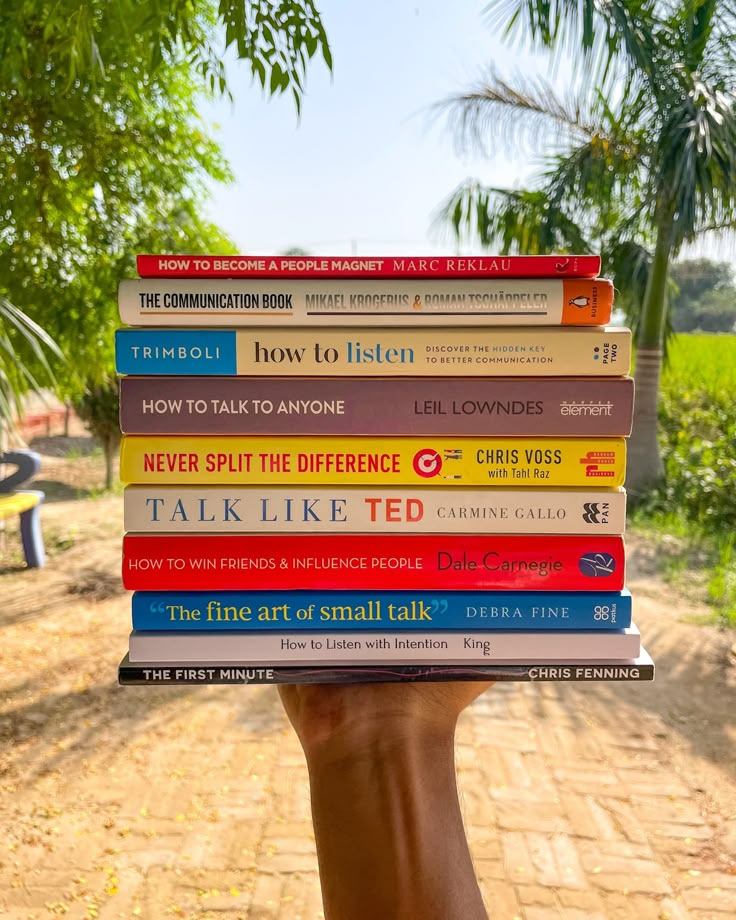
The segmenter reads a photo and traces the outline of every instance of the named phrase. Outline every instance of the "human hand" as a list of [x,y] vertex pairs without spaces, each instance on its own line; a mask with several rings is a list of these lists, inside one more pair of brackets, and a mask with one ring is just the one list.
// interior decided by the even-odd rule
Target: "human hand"
[[401,742],[409,740],[444,743],[452,740],[458,716],[470,703],[491,686],[493,682],[460,681],[456,682],[420,682],[332,685],[279,685],[279,691],[285,710],[301,742],[308,760],[313,756],[342,757],[349,753],[357,753],[379,740],[383,743]]
[[457,718],[466,706],[491,684],[470,681],[332,685],[279,685],[281,699],[304,748],[310,780],[310,795],[326,920],[373,920],[390,916],[399,920],[488,920],[472,864],[459,804],[454,763],[454,734]]

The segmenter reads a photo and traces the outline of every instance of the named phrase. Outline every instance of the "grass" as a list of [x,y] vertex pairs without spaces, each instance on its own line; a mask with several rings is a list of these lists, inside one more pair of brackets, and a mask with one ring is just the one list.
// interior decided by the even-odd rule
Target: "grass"
[[634,509],[629,512],[628,529],[642,537],[651,545],[655,546],[659,570],[665,581],[711,607],[712,613],[706,618],[698,617],[696,621],[736,630],[736,545],[732,536],[720,538],[695,526],[680,512],[651,512],[640,509]]
[[714,620],[725,627],[736,628],[736,335],[679,335],[671,341],[661,384],[660,413],[660,437],[666,469],[666,483],[633,510],[630,518],[633,528],[655,541],[661,553],[665,578],[684,587],[697,584],[714,608]]
[[669,346],[667,364],[663,378],[663,387],[668,388],[675,386],[717,395],[725,388],[732,396],[736,391],[736,335],[728,334],[681,334],[674,337]]

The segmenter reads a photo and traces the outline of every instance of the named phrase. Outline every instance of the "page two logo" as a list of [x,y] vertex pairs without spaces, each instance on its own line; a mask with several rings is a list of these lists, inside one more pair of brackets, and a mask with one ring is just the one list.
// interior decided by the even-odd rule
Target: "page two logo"
[[615,474],[614,470],[601,469],[601,467],[615,465],[616,461],[616,455],[615,451],[590,451],[579,459],[580,464],[585,464],[585,476],[589,478],[614,478]]
[[587,577],[606,577],[611,575],[615,571],[616,565],[616,560],[611,554],[605,553],[587,553],[580,557],[578,565],[582,574]]
[[438,451],[431,449],[422,449],[416,453],[413,459],[413,468],[416,474],[423,478],[432,478],[440,474],[442,467],[442,459]]

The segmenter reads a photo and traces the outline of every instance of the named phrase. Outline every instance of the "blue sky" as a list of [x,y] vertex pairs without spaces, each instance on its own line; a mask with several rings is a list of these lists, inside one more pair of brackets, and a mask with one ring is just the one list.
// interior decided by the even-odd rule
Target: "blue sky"
[[497,184],[513,184],[525,176],[522,158],[500,155],[491,160],[457,156],[448,132],[426,111],[433,103],[468,85],[488,62],[507,72],[518,58],[483,22],[481,4],[460,0],[450,3],[439,0],[373,0],[369,3],[323,0],[319,3],[335,59],[332,79],[320,59],[310,67],[301,121],[297,122],[293,101],[288,96],[267,102],[244,68],[233,62],[229,70],[235,101],[211,104],[204,114],[219,126],[216,134],[237,178],[234,185],[216,190],[209,209],[212,217],[236,240],[241,251],[271,253],[298,245],[315,252],[369,254],[454,251],[452,242],[429,239],[431,216],[438,204],[469,174]]
[[[204,117],[218,126],[215,132],[236,177],[234,185],[216,188],[208,211],[246,253],[278,253],[295,245],[322,254],[422,254],[455,252],[455,241],[432,232],[431,221],[436,208],[463,179],[472,175],[487,183],[505,186],[523,185],[534,172],[534,153],[502,146],[489,158],[459,155],[444,124],[427,112],[433,103],[472,84],[484,68],[492,65],[500,74],[549,75],[547,60],[510,45],[483,19],[483,0],[318,0],[335,59],[332,78],[320,60],[311,64],[300,123],[289,95],[268,101],[237,61],[228,65],[234,104],[223,100],[206,106]],[[551,82],[564,92],[571,70],[563,67]],[[708,254],[729,258],[724,251]]]

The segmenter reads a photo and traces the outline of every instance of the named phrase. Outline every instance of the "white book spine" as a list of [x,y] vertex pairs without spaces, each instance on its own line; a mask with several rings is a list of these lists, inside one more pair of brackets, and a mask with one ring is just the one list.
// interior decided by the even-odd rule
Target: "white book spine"
[[130,486],[124,492],[125,530],[130,533],[402,533],[474,533],[622,534],[625,528],[626,500],[625,490],[555,490],[515,489],[455,490],[324,488],[313,489],[220,487]]
[[[363,326],[377,318],[382,325],[403,326],[472,326],[486,321],[496,325],[560,325],[569,312],[568,302],[576,303],[575,294],[580,288],[580,308],[587,311],[590,301],[602,297],[599,325],[606,325],[610,316],[611,282],[588,279],[565,280],[558,278],[526,279],[468,279],[365,280],[193,279],[125,280],[119,285],[119,308],[122,321],[131,325],[195,325],[218,326],[256,325]],[[574,325],[595,323],[595,319],[579,319]]]
[[308,665],[407,664],[420,663],[443,664],[490,664],[515,661],[542,662],[558,659],[575,660],[613,660],[638,658],[640,651],[640,636],[637,627],[613,632],[512,632],[498,633],[480,632],[372,633],[356,631],[346,632],[256,634],[224,633],[131,632],[129,652],[131,663],[257,663]]

